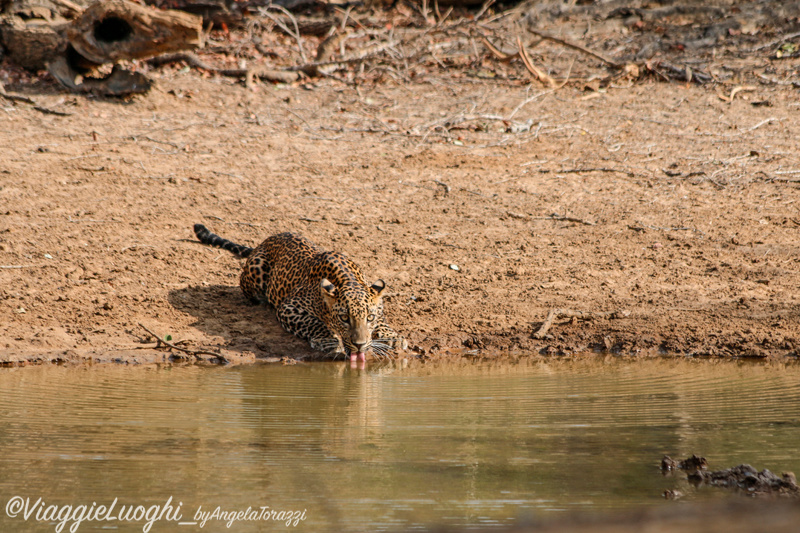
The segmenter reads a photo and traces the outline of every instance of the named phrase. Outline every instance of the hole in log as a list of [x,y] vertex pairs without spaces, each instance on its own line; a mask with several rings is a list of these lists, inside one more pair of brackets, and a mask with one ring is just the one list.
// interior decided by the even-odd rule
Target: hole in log
[[80,74],[85,74],[98,66],[98,65],[90,61],[84,57],[73,48],[72,45],[68,45],[66,51],[66,56],[67,64],[76,72]]
[[97,41],[104,42],[112,42],[121,41],[128,37],[133,31],[131,25],[125,20],[121,18],[112,16],[104,19],[97,24],[94,29],[94,36]]

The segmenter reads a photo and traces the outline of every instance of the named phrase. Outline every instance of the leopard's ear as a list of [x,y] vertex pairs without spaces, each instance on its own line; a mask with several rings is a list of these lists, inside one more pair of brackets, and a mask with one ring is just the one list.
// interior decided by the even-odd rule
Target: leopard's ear
[[337,290],[335,286],[327,279],[323,278],[320,282],[320,288],[323,299],[328,307],[331,307],[336,300],[337,296]]
[[374,291],[375,295],[376,296],[380,296],[381,292],[385,289],[385,283],[383,280],[379,279],[375,281],[371,287],[372,291]]

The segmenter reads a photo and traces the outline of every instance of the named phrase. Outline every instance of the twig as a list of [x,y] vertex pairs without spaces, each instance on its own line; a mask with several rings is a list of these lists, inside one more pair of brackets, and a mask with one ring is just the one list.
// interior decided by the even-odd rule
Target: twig
[[19,101],[33,105],[38,105],[35,101],[28,97],[17,95],[12,94],[8,94],[5,90],[4,86],[0,82],[0,96],[10,101]]
[[438,190],[434,187],[430,187],[413,182],[409,181],[403,181],[402,184],[407,186],[411,186],[417,188],[429,190],[434,191]]
[[597,223],[581,219],[567,216],[554,213],[549,216],[545,217],[537,217],[538,219],[542,219],[560,221],[565,221],[578,223],[589,226],[593,226]]
[[503,62],[507,62],[519,56],[519,51],[512,54],[508,54],[500,50],[496,47],[484,36],[480,35],[479,37],[483,43],[486,48],[499,60]]
[[[162,144],[170,146],[176,149],[182,149],[183,147],[171,142],[154,139],[150,137],[146,136],[142,138],[147,141],[159,144]],[[137,138],[132,136],[131,138],[135,143],[137,140]]]
[[525,48],[519,36],[518,35],[517,40],[519,51],[519,55],[523,63],[530,73],[534,75],[541,82],[545,83],[551,87],[555,87],[556,83],[550,76],[534,65]]
[[[282,6],[271,4],[263,8],[259,8],[259,13],[269,18],[284,31],[289,35],[295,38],[299,52],[304,63],[308,62],[307,60],[303,46],[303,41],[301,37],[297,20],[292,13]],[[278,18],[269,13],[269,9],[280,11],[289,17],[294,26],[294,33]]]
[[673,79],[681,79],[688,82],[693,81],[699,84],[710,82],[713,78],[708,74],[702,71],[689,69],[688,67],[683,69],[664,61],[658,61],[646,62],[647,69],[661,76],[666,80],[670,78],[658,70],[660,68],[666,69]]
[[[343,13],[342,20],[340,26],[340,31],[344,33],[346,31],[348,18],[350,18],[350,14],[354,6],[355,5],[349,4],[346,9]],[[340,13],[342,11],[339,9]]]
[[32,108],[40,112],[57,116],[71,116],[73,113],[59,111],[36,105]]
[[526,123],[515,121],[501,115],[485,114],[464,114],[441,119],[413,128],[413,131],[419,132],[425,130],[429,132],[438,128],[442,128],[448,130],[452,129],[456,126],[465,122],[476,121],[498,121],[504,123],[512,128],[517,128],[519,133],[520,132],[529,130],[532,125],[532,121]]
[[189,66],[215,73],[228,77],[240,77],[249,78],[256,77],[274,82],[285,83],[291,83],[298,80],[303,75],[298,72],[285,71],[268,69],[220,69],[206,63],[195,54],[188,52],[167,54],[147,60],[148,64],[156,66],[174,62],[182,61],[186,62]]
[[705,175],[707,173],[704,171],[694,171],[686,173],[676,172],[672,171],[668,169],[661,169],[665,174],[670,177],[679,177],[683,179],[687,178],[701,175]]
[[0,269],[18,269],[31,268],[35,268],[39,266],[40,265],[0,265]]
[[775,117],[771,117],[766,119],[765,119],[748,129],[748,131],[753,131],[757,129],[766,124],[776,121],[780,122],[780,119]]
[[321,67],[343,65],[362,62],[375,56],[388,49],[397,45],[398,41],[389,41],[363,51],[353,56],[337,60],[312,62],[294,66],[288,68],[285,72],[292,72],[301,71],[307,74],[315,71]]
[[769,83],[779,85],[792,85],[796,87],[800,88],[800,82],[796,81],[788,80],[778,80],[764,75],[759,73],[755,73],[756,76],[762,80],[762,83]]
[[448,195],[451,191],[451,187],[447,184],[446,183],[439,180],[434,180],[430,180],[432,181],[443,187],[444,187],[446,195],[447,193]]
[[74,16],[75,15],[82,13],[84,9],[84,6],[79,5],[68,0],[54,0],[54,3],[58,4],[73,12]]
[[781,53],[772,58],[777,60],[794,59],[800,57],[800,52],[796,52],[789,54],[785,54]]
[[538,330],[532,334],[533,338],[541,340],[545,338],[547,332],[551,327],[556,319],[564,318],[590,320],[597,319],[615,318],[619,316],[628,316],[628,311],[618,312],[598,312],[578,311],[567,309],[551,309],[545,320]]
[[116,220],[89,219],[85,218],[77,219],[77,220],[72,218],[71,215],[68,215],[67,220],[72,223],[109,223],[120,222]]
[[522,102],[516,106],[508,116],[508,120],[511,121],[516,114],[518,112],[525,106],[529,103],[541,97],[554,92],[554,89],[543,91],[527,98]]
[[527,178],[531,177],[531,173],[526,175],[516,176],[515,177],[507,178],[493,182],[492,185],[496,185],[509,182],[511,181],[515,181],[520,179]]
[[239,222],[233,221],[235,222],[228,222],[228,224],[234,225],[238,225],[243,226],[260,228],[262,225],[257,223]]
[[427,25],[429,23],[428,12],[429,11],[428,6],[428,0],[422,0],[421,7],[421,13],[424,20]]
[[[577,173],[592,172],[614,172],[626,174],[630,177],[636,177],[634,172],[622,169],[607,168],[603,167],[599,167],[597,168],[582,168],[568,169],[552,170],[552,172],[559,174]],[[540,169],[539,172],[542,173],[546,173],[551,172],[551,170],[545,169]]]
[[591,56],[616,69],[620,69],[624,68],[624,65],[609,59],[598,53],[588,49],[580,45],[543,33],[529,27],[527,31],[542,38],[576,50]]
[[485,14],[489,7],[490,7],[494,4],[496,0],[487,0],[482,6],[479,12],[475,15],[474,20],[476,22]]
[[63,112],[54,110],[41,106],[34,100],[29,97],[11,94],[8,94],[5,90],[4,86],[0,83],[0,97],[4,98],[10,101],[17,101],[29,104],[36,110],[43,113],[59,116],[70,116],[72,113]]
[[729,96],[727,96],[721,93],[718,93],[718,97],[724,101],[729,102],[727,103],[732,103],[735,97],[738,92],[747,91],[754,91],[758,89],[754,86],[738,86],[733,88]]
[[644,232],[648,229],[659,231],[690,231],[703,234],[703,232],[697,229],[689,227],[662,227],[650,225],[641,224],[637,226],[635,225],[628,225],[627,227],[632,230],[638,232]]
[[179,347],[174,344],[167,341],[153,332],[142,324],[138,323],[139,326],[156,339],[156,345],[155,349],[159,349],[162,344],[168,348],[180,351],[192,356],[198,360],[205,361],[200,355],[209,355],[222,361],[228,364],[229,360],[219,353],[200,350],[191,350]]
[[791,34],[782,36],[782,37],[746,51],[747,52],[754,52],[758,51],[775,46],[784,42],[800,37],[800,32]]
[[[453,6],[451,5],[442,17],[440,14],[438,25],[440,26],[443,25],[453,11]],[[437,8],[438,6],[438,0],[437,2]]]
[[[625,174],[631,177],[637,176],[634,172],[622,169],[618,169],[601,167],[596,168],[587,168],[565,169],[556,170],[550,169],[538,169],[537,172],[544,174],[550,173],[563,174],[575,173],[594,172],[616,172]],[[529,176],[519,176],[505,179],[494,182],[493,185],[524,178]],[[679,174],[668,174],[669,175],[673,176]],[[547,162],[545,160],[541,163]]]
[[245,179],[241,176],[236,174],[230,173],[214,170],[212,170],[212,173],[219,175],[221,175],[235,178],[243,181]]
[[479,192],[467,189],[467,188],[462,187],[458,190],[471,194],[485,198],[489,198],[489,197]]

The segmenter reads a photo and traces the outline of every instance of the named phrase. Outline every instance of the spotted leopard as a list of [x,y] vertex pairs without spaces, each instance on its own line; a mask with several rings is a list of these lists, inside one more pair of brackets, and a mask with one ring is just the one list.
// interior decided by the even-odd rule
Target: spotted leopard
[[337,354],[346,353],[352,361],[365,361],[368,350],[381,358],[393,351],[407,348],[407,342],[385,323],[382,299],[385,283],[381,279],[368,286],[358,266],[341,253],[324,251],[302,236],[286,232],[269,237],[256,248],[236,244],[213,233],[201,224],[196,224],[193,229],[197,237],[204,244],[228,250],[238,257],[246,260],[240,278],[240,286],[245,296],[253,302],[266,301],[275,308],[278,320],[285,330],[309,342],[313,349]]

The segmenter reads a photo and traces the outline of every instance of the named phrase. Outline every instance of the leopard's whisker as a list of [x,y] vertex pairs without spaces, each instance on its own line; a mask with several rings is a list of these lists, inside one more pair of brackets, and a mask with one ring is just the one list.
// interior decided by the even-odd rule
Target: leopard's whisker
[[379,346],[384,349],[387,350],[393,350],[395,349],[389,341],[389,339],[373,339],[372,344],[374,346]]
[[379,340],[372,340],[371,347],[374,353],[383,359],[390,357],[390,352],[392,349],[390,345],[386,343]]
[[372,352],[377,358],[384,359],[386,356],[385,352],[384,352],[380,349],[373,347]]

